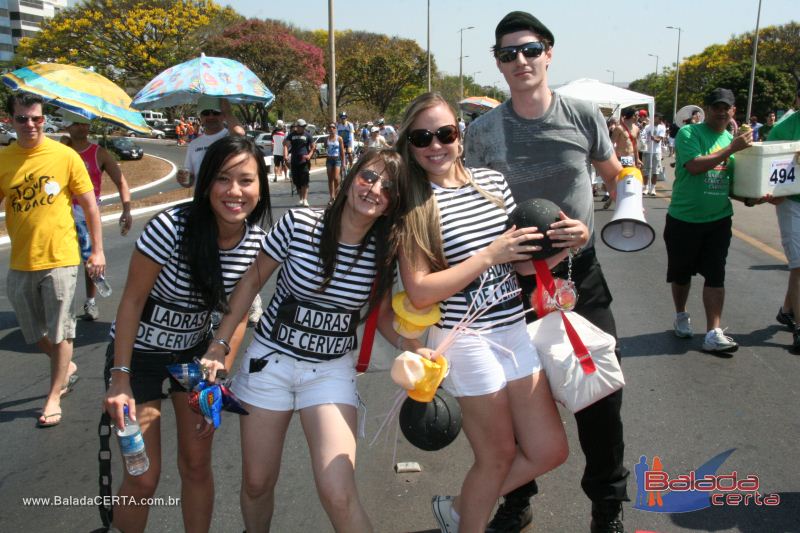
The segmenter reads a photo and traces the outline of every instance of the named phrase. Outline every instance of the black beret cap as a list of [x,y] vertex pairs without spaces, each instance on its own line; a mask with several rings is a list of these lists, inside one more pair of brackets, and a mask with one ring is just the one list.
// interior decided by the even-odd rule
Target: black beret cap
[[514,11],[507,14],[498,24],[495,31],[496,45],[498,47],[503,36],[510,33],[527,30],[532,31],[548,42],[552,46],[555,42],[552,32],[540,21],[536,17],[526,12],[518,11]]

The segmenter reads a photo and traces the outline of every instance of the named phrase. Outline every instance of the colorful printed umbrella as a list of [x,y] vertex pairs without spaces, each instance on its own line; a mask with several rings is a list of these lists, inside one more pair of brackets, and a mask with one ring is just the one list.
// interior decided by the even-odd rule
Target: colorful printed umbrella
[[483,113],[501,104],[498,100],[484,96],[477,96],[475,97],[469,97],[464,99],[459,102],[459,106],[465,113]]
[[27,91],[42,96],[47,103],[80,115],[90,120],[99,119],[121,127],[143,133],[149,133],[150,129],[139,112],[131,108],[131,98],[117,85],[103,76],[91,70],[67,64],[41,63],[19,69],[1,76],[3,83],[13,90]]
[[261,103],[267,106],[273,101],[274,96],[255,74],[243,64],[228,58],[208,57],[201,53],[199,57],[169,68],[154,78],[134,97],[132,107],[139,109],[152,109],[196,102],[201,95],[224,98],[236,103]]

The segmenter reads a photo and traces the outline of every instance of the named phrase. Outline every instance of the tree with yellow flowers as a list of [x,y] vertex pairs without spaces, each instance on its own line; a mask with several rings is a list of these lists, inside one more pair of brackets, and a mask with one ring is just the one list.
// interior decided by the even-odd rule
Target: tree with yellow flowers
[[199,55],[209,38],[242,17],[229,7],[221,7],[211,0],[86,0],[80,4],[62,11],[53,18],[42,22],[41,32],[32,37],[22,39],[17,50],[17,63],[47,62],[68,63],[85,67],[90,67],[124,87],[132,94],[164,69]]

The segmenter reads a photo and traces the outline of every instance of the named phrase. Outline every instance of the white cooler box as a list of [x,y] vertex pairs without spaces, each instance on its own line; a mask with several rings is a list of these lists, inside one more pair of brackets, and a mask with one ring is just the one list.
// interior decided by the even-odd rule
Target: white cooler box
[[800,141],[769,141],[755,143],[750,147],[735,153],[735,178],[733,184],[733,195],[748,198],[759,198],[769,193],[775,196],[784,196],[800,194]]

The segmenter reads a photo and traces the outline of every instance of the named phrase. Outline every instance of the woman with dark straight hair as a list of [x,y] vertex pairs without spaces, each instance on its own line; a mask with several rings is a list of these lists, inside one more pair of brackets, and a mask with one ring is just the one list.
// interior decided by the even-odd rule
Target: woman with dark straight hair
[[[264,231],[257,225],[271,220],[267,169],[259,150],[252,141],[244,137],[228,136],[217,141],[209,147],[199,171],[197,187],[191,202],[168,208],[151,219],[137,241],[130,264],[128,278],[111,334],[113,339],[107,350],[106,377],[109,383],[104,405],[117,428],[124,428],[123,408],[127,407],[131,417],[140,424],[150,465],[143,474],[134,476],[126,472],[118,495],[139,500],[153,496],[157,487],[162,463],[160,430],[162,388],[164,380],[169,379],[171,396],[177,424],[179,473],[181,477],[181,506],[185,531],[208,531],[213,511],[214,489],[211,461],[213,426],[206,424],[203,417],[190,409],[186,391],[168,373],[167,364],[188,363],[204,353],[211,337],[210,318],[211,311],[228,312],[230,308],[228,297],[257,255]],[[114,527],[127,533],[145,531],[149,508],[142,505],[114,505]],[[228,367],[233,362],[241,337],[225,343]],[[237,316],[240,333],[247,322],[244,311]]]
[[[253,340],[231,387],[251,414],[241,418],[242,472],[241,505],[246,531],[261,533],[269,530],[274,507],[274,497],[286,432],[294,412],[298,410],[308,445],[319,498],[335,530],[357,533],[373,531],[359,500],[355,481],[356,434],[358,398],[354,357],[357,324],[373,309],[381,309],[378,327],[388,341],[410,350],[421,347],[415,340],[403,339],[393,330],[390,300],[397,240],[397,225],[402,206],[403,175],[401,158],[393,150],[368,150],[345,176],[338,194],[326,209],[296,208],[282,217],[263,240],[262,251],[231,297],[231,311],[223,319],[217,334],[224,339],[233,332],[236,321],[273,273],[280,268],[274,294],[257,327]],[[218,344],[211,344],[202,362],[213,372],[223,367],[224,352]]]

